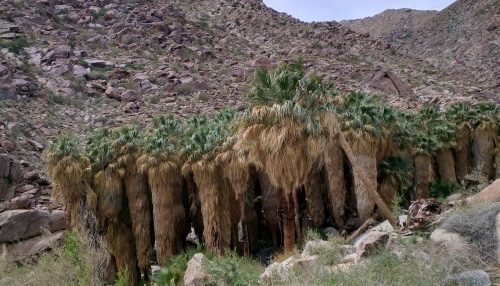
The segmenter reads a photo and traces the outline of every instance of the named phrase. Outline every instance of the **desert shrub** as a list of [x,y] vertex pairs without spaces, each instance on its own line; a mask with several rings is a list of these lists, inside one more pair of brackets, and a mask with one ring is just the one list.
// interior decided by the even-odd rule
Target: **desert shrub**
[[91,233],[87,231],[75,232],[77,231],[66,231],[64,240],[60,246],[54,245],[52,251],[30,257],[18,263],[10,262],[2,257],[0,265],[0,285],[25,285],[29,286],[48,285],[58,286],[79,285],[104,285],[103,281],[104,271],[107,264],[109,255],[102,237]]
[[181,86],[178,91],[180,93],[178,94],[187,95],[191,95],[196,89],[195,85],[191,83],[188,83],[186,84],[181,85]]
[[196,253],[201,252],[201,248],[191,248],[177,255],[173,256],[167,260],[165,264],[157,274],[153,278],[154,282],[159,286],[167,286],[172,284],[177,285],[184,275],[189,261]]
[[431,182],[429,187],[430,189],[430,193],[431,197],[438,198],[445,198],[454,193],[455,191],[459,189],[459,185],[452,183],[441,182],[439,183]]
[[18,54],[23,51],[24,48],[29,46],[30,44],[27,38],[25,37],[20,37],[13,40],[8,40],[0,39],[0,48],[7,48],[10,52]]
[[243,257],[239,257],[237,253],[227,250],[225,255],[221,257],[216,257],[212,258],[211,263],[205,263],[203,266],[206,273],[210,275],[211,279],[210,283],[214,283],[214,285],[232,285],[236,286],[259,285],[259,276],[263,269],[262,265],[258,261]]
[[458,209],[446,218],[443,222],[442,227],[448,230],[459,234],[467,240],[471,244],[477,248],[482,258],[487,261],[495,261],[496,257],[497,238],[496,231],[496,218],[500,210],[500,204],[483,204],[473,205]]
[[379,249],[371,256],[364,259],[362,263],[356,264],[338,264],[333,266],[319,267],[303,270],[298,266],[284,278],[274,277],[272,281],[265,281],[264,285],[342,285],[346,286],[397,285],[414,285],[418,286],[437,285],[458,285],[454,279],[457,273],[477,266],[476,262],[471,260],[469,254],[466,255],[462,252],[451,252],[426,240],[398,246],[397,250]]
[[462,182],[462,186],[464,187],[464,192],[468,195],[472,195],[477,193],[481,191],[492,183],[488,178],[481,170],[480,168],[476,168],[471,171],[471,173],[467,174]]

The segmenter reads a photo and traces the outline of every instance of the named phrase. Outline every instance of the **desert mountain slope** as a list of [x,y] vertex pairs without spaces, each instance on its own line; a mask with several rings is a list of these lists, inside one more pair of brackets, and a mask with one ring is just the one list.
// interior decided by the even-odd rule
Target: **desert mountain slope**
[[389,10],[373,17],[358,20],[341,22],[345,25],[360,33],[369,33],[373,38],[390,44],[397,52],[411,56],[425,59],[452,75],[472,79],[483,86],[500,87],[500,0],[459,0],[440,12],[426,11],[414,11],[406,9],[396,10]]

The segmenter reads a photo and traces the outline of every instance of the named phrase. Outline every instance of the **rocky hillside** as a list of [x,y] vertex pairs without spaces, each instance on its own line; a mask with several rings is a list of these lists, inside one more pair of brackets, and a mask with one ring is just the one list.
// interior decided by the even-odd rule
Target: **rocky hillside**
[[[412,109],[431,101],[445,105],[458,100],[472,102],[494,99],[498,92],[495,86],[487,85],[484,81],[464,79],[447,74],[447,66],[433,65],[423,60],[397,54],[394,48],[381,40],[374,40],[365,33],[358,33],[336,22],[304,23],[268,8],[260,0],[234,1],[230,0],[180,1],[66,0],[39,0],[35,2],[26,0],[0,0],[0,152],[4,174],[0,176],[0,212],[6,209],[61,208],[49,200],[51,186],[44,175],[42,153],[50,140],[59,135],[69,132],[82,136],[102,126],[117,126],[133,122],[147,125],[155,115],[171,113],[181,117],[201,113],[211,113],[226,106],[245,109],[244,94],[255,70],[259,68],[269,68],[281,62],[301,58],[313,70],[336,83],[341,95],[357,90],[373,92],[399,108]],[[484,27],[489,35],[499,35],[496,24]],[[449,22],[435,16],[432,21],[444,26]],[[478,36],[485,33],[482,24],[476,29]],[[492,53],[488,52],[490,67],[494,64]],[[486,79],[491,79],[490,73],[485,73]],[[436,41],[429,49],[440,44]],[[21,173],[10,174],[15,169]]]
[[372,38],[390,44],[398,53],[423,59],[439,67],[455,77],[471,78],[482,88],[492,87],[497,89],[500,84],[500,71],[498,67],[498,59],[500,55],[499,40],[500,32],[500,1],[496,0],[459,0],[440,12],[430,11],[416,11],[407,9],[393,10],[388,10],[373,17],[351,21],[342,21],[343,24],[360,33],[369,33]]

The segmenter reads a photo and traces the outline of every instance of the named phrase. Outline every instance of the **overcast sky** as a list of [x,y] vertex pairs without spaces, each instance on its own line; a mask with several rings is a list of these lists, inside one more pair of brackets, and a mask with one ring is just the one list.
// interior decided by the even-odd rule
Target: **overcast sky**
[[342,20],[357,19],[375,15],[387,9],[391,9],[408,8],[422,10],[441,10],[445,8],[456,0],[264,0],[266,5],[280,12],[284,12],[294,17],[306,22],[319,21]]

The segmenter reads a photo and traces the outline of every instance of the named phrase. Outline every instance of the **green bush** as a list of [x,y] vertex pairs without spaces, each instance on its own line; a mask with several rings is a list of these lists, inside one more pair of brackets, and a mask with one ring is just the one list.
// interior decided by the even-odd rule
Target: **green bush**
[[241,257],[236,253],[232,251],[227,251],[225,255],[221,257],[214,257],[211,261],[211,263],[207,263],[203,265],[205,272],[211,276],[210,284],[219,285],[232,285],[236,286],[259,285],[259,276],[262,271],[262,265],[258,261],[243,257]]
[[449,183],[441,182],[439,183],[431,182],[429,187],[430,189],[430,193],[431,197],[438,198],[445,198],[452,194],[459,189],[459,185],[458,185],[454,183]]
[[201,248],[191,248],[177,255],[171,257],[161,269],[153,278],[153,281],[159,286],[166,286],[171,285],[172,280],[176,286],[183,276],[187,268],[187,265],[189,261],[196,253],[201,252]]
[[18,54],[23,51],[24,48],[29,46],[30,44],[27,38],[25,37],[20,37],[13,40],[8,40],[0,39],[0,48],[6,48],[11,52]]

